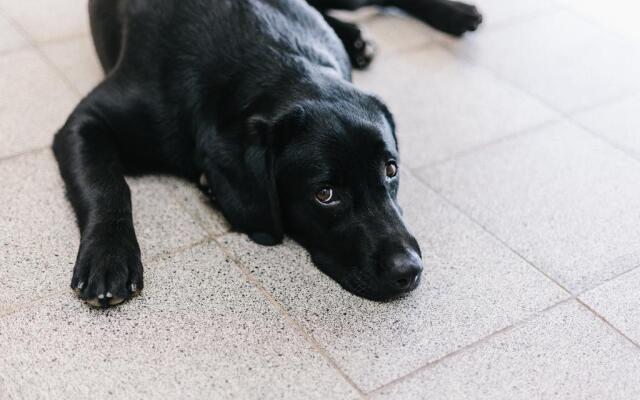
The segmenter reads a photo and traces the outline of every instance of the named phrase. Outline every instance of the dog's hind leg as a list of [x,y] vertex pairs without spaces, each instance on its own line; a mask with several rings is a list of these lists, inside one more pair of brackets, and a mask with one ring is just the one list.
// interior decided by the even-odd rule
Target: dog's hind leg
[[349,10],[353,11],[366,6],[375,6],[377,5],[382,6],[387,4],[388,0],[307,0],[308,3],[315,8],[321,11],[333,10]]
[[475,6],[456,1],[446,0],[307,0],[310,4],[321,11],[326,11],[332,9],[354,10],[366,6],[391,6],[396,7],[427,23],[437,29],[455,36],[462,36],[466,31],[475,31],[482,21],[482,17]]
[[363,69],[367,68],[373,59],[375,54],[375,45],[365,37],[360,29],[356,24],[345,22],[324,13],[324,18],[333,29],[342,42],[349,57],[353,68],[359,69]]
[[482,17],[475,6],[460,2],[448,0],[387,0],[385,5],[393,6],[397,7],[437,29],[454,36],[460,36],[469,31],[475,31],[482,21]]
[[124,178],[124,169],[120,153],[128,144],[126,134],[122,131],[129,120],[139,118],[136,114],[137,103],[124,88],[115,88],[104,82],[80,103],[61,129],[55,136],[53,148],[71,202],[76,214],[81,234],[80,246],[73,273],[71,285],[80,298],[95,306],[104,306],[117,304],[136,294],[143,287],[143,270],[140,257],[140,250],[133,226],[130,190]]

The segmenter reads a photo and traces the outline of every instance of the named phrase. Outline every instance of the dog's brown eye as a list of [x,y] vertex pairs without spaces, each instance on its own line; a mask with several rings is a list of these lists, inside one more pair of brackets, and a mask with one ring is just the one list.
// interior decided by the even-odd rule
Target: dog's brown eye
[[334,195],[333,189],[329,187],[324,187],[316,192],[316,198],[320,203],[324,204],[328,204],[332,202]]
[[392,178],[396,176],[398,171],[398,167],[396,163],[392,161],[391,161],[386,164],[386,173],[387,177]]

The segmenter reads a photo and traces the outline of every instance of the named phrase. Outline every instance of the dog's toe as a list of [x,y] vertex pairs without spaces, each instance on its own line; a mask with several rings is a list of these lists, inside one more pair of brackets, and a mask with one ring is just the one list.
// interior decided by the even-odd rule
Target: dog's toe
[[462,3],[457,3],[450,22],[449,29],[449,33],[458,36],[462,36],[465,32],[477,30],[483,19],[481,14],[475,6]]
[[352,47],[349,52],[352,63],[354,68],[360,69],[364,69],[368,67],[374,59],[376,52],[376,48],[374,44],[370,41],[361,36],[352,43]]
[[458,2],[452,2],[447,4],[447,6],[441,10],[440,18],[437,19],[430,22],[434,27],[454,36],[462,36],[464,33],[477,30],[483,19],[481,14],[475,6],[469,4]]
[[112,243],[95,243],[83,247],[75,268],[71,286],[79,298],[83,300],[88,304],[95,307],[106,307],[119,304],[136,295],[142,287],[142,265],[139,258],[139,253],[128,246],[119,246]]

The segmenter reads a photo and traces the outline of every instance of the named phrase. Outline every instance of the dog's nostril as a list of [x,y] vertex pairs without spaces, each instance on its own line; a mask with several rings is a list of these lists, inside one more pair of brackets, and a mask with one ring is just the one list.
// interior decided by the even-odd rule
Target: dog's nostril
[[396,286],[400,289],[407,289],[414,281],[413,277],[412,279],[403,278],[396,281]]

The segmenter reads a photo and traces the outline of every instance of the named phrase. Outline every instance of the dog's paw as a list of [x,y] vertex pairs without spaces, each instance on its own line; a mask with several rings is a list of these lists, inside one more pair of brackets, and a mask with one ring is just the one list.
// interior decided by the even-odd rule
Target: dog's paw
[[471,31],[475,31],[482,22],[482,16],[475,6],[459,2],[452,2],[446,17],[439,28],[445,32],[455,36],[461,36],[466,32]]
[[138,244],[135,238],[118,237],[104,238],[95,238],[83,239],[74,270],[71,286],[80,299],[95,307],[105,307],[118,304],[138,294],[143,286],[143,271]]
[[347,50],[353,67],[357,69],[366,69],[370,65],[374,58],[376,52],[376,48],[372,41],[368,40],[359,32],[359,35],[352,40],[346,45],[350,46]]

